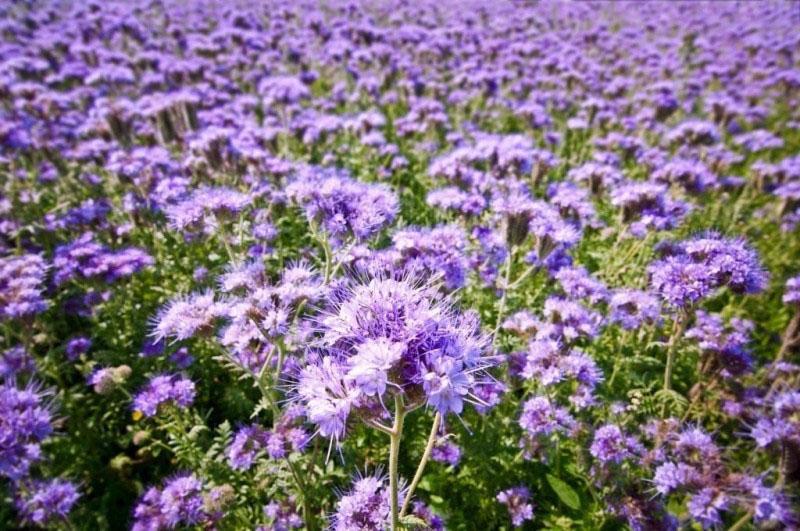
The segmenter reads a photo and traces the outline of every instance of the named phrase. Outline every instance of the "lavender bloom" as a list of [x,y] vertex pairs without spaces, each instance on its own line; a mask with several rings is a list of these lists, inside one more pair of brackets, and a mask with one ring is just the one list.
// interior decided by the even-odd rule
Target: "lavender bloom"
[[386,185],[360,183],[354,180],[345,173],[328,169],[308,167],[303,169],[286,188],[287,197],[302,208],[308,220],[322,229],[330,236],[335,244],[342,244],[347,237],[359,241],[367,240],[393,221],[398,211],[398,198]]
[[550,338],[568,343],[572,343],[581,338],[593,338],[598,334],[602,318],[599,314],[588,309],[575,302],[556,297],[550,297],[545,301],[544,310],[544,315],[550,322],[537,333],[538,338]]
[[217,318],[223,314],[225,307],[222,303],[215,302],[213,292],[207,291],[186,296],[175,298],[162,308],[154,319],[155,323],[153,334],[155,341],[160,341],[171,338],[175,340],[184,340],[199,334],[211,332]]
[[521,527],[525,521],[532,520],[534,516],[532,504],[529,502],[530,498],[530,492],[525,486],[518,486],[499,492],[496,497],[497,501],[506,505],[514,527]]
[[69,481],[60,479],[54,479],[47,481],[37,481],[30,483],[19,489],[15,504],[20,514],[21,521],[29,525],[44,526],[59,520],[65,520],[80,496],[78,489],[75,484]]
[[132,528],[135,531],[144,531],[174,528],[178,526],[187,526],[198,525],[211,522],[213,515],[206,510],[206,504],[204,498],[204,486],[202,481],[192,474],[182,474],[169,479],[161,490],[155,487],[150,487],[139,500],[134,509],[134,520]]
[[46,394],[31,384],[24,388],[19,388],[7,382],[0,386],[0,447],[0,474],[15,481],[27,475],[31,464],[41,459],[40,443],[52,433],[53,410],[46,400]]
[[0,258],[0,322],[7,320],[33,316],[47,309],[48,303],[43,296],[43,290],[47,266],[41,255],[27,254],[17,257],[13,256]]
[[466,236],[461,228],[451,225],[446,225],[426,230],[422,229],[408,229],[396,232],[393,236],[394,248],[399,256],[394,261],[396,266],[413,274],[419,274],[426,272],[432,274],[441,274],[446,288],[451,290],[463,287],[465,283],[468,266],[466,258]]
[[[349,531],[355,529],[382,529],[387,526],[390,515],[389,489],[384,476],[365,476],[355,480],[351,488],[347,493],[343,493],[337,503],[335,511],[331,516],[331,529],[338,531]],[[398,494],[398,503],[401,504],[404,497],[402,490]]]
[[676,464],[668,461],[658,466],[655,471],[653,481],[658,492],[663,495],[667,495],[672,492],[694,481],[697,475],[696,470],[692,467],[680,462]]
[[304,523],[298,511],[296,500],[294,496],[290,496],[287,500],[279,502],[273,501],[268,504],[264,507],[264,514],[271,522],[271,526],[267,529],[270,531],[288,531],[292,529],[298,529],[303,527]]
[[787,280],[784,294],[782,299],[785,304],[793,304],[797,305],[800,304],[800,276],[796,276]]
[[602,283],[591,276],[585,268],[581,267],[564,267],[555,274],[555,278],[558,282],[569,299],[586,299],[592,304],[603,302],[608,298],[608,290]]
[[722,520],[720,512],[725,510],[729,507],[730,501],[728,497],[724,492],[710,488],[704,488],[690,498],[688,505],[689,514],[706,529],[722,524]]
[[700,120],[690,120],[682,123],[670,131],[666,136],[666,140],[671,144],[704,145],[710,145],[715,143],[720,140],[720,135],[716,125],[714,123]]
[[36,365],[35,361],[22,346],[15,346],[0,353],[0,380],[9,381],[13,381],[17,375],[27,373],[33,373],[36,369]]
[[189,196],[177,203],[166,207],[166,213],[171,227],[187,234],[198,233],[210,235],[216,232],[221,223],[242,211],[250,204],[251,198],[246,194],[227,188],[202,187],[192,192]]
[[88,385],[91,385],[96,393],[101,394],[107,394],[113,391],[119,385],[126,381],[130,376],[132,372],[131,368],[126,365],[121,365],[117,367],[112,367],[100,368],[93,371],[87,380]]
[[614,463],[619,464],[624,460],[632,457],[641,451],[642,447],[635,438],[624,435],[622,431],[618,426],[612,424],[608,424],[598,428],[595,432],[594,439],[590,447],[590,454],[604,464]]
[[160,375],[152,378],[136,395],[133,400],[133,410],[140,411],[146,418],[156,415],[160,406],[167,403],[173,403],[180,407],[189,407],[193,402],[196,394],[194,382],[180,375]]
[[686,331],[685,337],[689,339],[695,339],[704,355],[704,369],[708,372],[719,371],[726,377],[738,376],[751,368],[753,361],[747,347],[749,340],[749,333],[755,326],[750,320],[732,318],[729,327],[725,327],[721,316],[698,310],[695,325]]
[[69,361],[73,361],[77,360],[79,356],[88,352],[93,342],[88,338],[81,336],[71,339],[66,346],[66,356]]
[[734,139],[734,143],[738,146],[742,147],[746,152],[757,152],[775,149],[780,149],[784,144],[784,140],[772,133],[772,132],[761,129],[738,135]]
[[461,450],[458,445],[448,440],[444,440],[443,442],[440,442],[435,445],[431,452],[431,458],[432,460],[447,464],[454,467],[458,465],[461,459]]
[[611,311],[610,316],[610,320],[620,324],[625,330],[633,330],[645,324],[656,324],[660,322],[661,308],[660,303],[656,297],[647,292],[635,290],[629,290],[623,289],[615,292],[611,297],[609,302]]
[[647,182],[622,182],[611,193],[611,204],[621,209],[623,222],[630,223],[631,233],[635,236],[640,237],[644,236],[648,230],[668,230],[676,227],[690,210],[689,205],[668,197],[666,185]]
[[352,409],[383,408],[384,394],[402,394],[410,404],[422,400],[443,414],[462,412],[464,401],[475,400],[474,387],[480,380],[481,372],[493,364],[495,360],[482,356],[488,343],[480,332],[477,317],[474,313],[459,314],[455,310],[450,299],[442,295],[437,285],[417,282],[411,279],[378,278],[365,283],[350,285],[343,290],[334,308],[320,318],[319,338],[314,345],[319,354],[302,372],[296,388],[299,398],[306,407],[308,418],[319,426],[322,435],[339,438],[343,435],[346,421]]
[[251,468],[256,458],[266,445],[269,439],[269,433],[258,425],[253,425],[241,427],[236,433],[226,452],[230,466],[235,469],[240,470],[247,470]]
[[55,250],[53,261],[53,266],[55,270],[54,281],[58,287],[73,279],[85,279],[100,278],[109,283],[131,275],[153,264],[153,258],[140,249],[132,247],[116,251],[111,251],[94,241],[93,233],[87,233],[68,244],[58,246]]
[[797,417],[800,412],[800,392],[792,391],[788,391],[778,394],[764,404],[770,408],[760,415],[751,431],[751,435],[755,440],[758,447],[765,447],[777,441],[784,441],[796,444],[800,443],[800,422]]
[[537,396],[526,401],[523,405],[523,411],[518,422],[526,432],[528,438],[537,438],[544,435],[545,436],[558,432],[566,433],[575,427],[575,421],[565,408],[553,405],[548,398],[541,396]]
[[756,253],[741,240],[725,239],[715,234],[711,233],[706,236],[684,241],[671,248],[667,257],[652,263],[648,268],[651,286],[667,302],[674,307],[683,308],[691,306],[707,296],[715,289],[726,286],[736,293],[756,293],[765,288],[767,278]]
[[569,221],[577,227],[598,227],[600,224],[596,214],[595,209],[589,197],[588,191],[569,182],[561,182],[550,185],[548,191],[549,203],[556,207],[563,218]]
[[683,187],[687,193],[695,194],[699,194],[717,185],[717,178],[703,163],[693,160],[679,159],[675,159],[660,167],[652,176],[653,182],[677,185]]

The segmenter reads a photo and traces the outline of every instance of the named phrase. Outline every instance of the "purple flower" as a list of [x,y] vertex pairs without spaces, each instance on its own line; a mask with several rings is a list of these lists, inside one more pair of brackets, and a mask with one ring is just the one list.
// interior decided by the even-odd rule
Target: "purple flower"
[[574,428],[575,421],[565,408],[553,405],[547,397],[541,396],[537,396],[526,401],[523,405],[523,411],[519,420],[519,424],[526,432],[529,437],[538,437],[544,435],[549,435],[556,432],[567,432]]
[[159,311],[154,320],[155,324],[152,335],[157,342],[167,339],[184,340],[199,334],[212,331],[217,318],[221,317],[225,309],[224,305],[215,301],[213,292],[209,291],[202,293],[197,293],[173,299]]
[[412,274],[428,273],[432,275],[441,274],[446,288],[451,290],[463,287],[466,281],[468,266],[466,255],[467,240],[463,229],[453,225],[444,225],[428,229],[407,229],[396,232],[393,236],[394,249],[397,255],[393,261],[397,269],[407,271]]
[[704,355],[711,358],[706,360],[704,364],[708,371],[719,371],[726,377],[736,376],[748,371],[751,367],[753,362],[746,345],[750,341],[749,332],[755,327],[751,321],[735,318],[731,320],[729,327],[725,327],[721,315],[711,314],[698,310],[694,326],[688,329],[685,334],[686,339],[695,339]]
[[208,513],[205,502],[211,498],[209,493],[204,493],[204,483],[193,474],[180,474],[168,480],[162,490],[151,486],[139,500],[134,509],[134,520],[132,528],[135,531],[145,531],[174,528],[180,526],[192,526],[212,522],[214,515]]
[[87,379],[87,383],[93,387],[95,392],[99,394],[107,394],[113,391],[116,387],[124,382],[130,376],[132,371],[130,367],[126,365],[121,365],[117,367],[108,367],[95,369]]
[[627,289],[615,291],[610,300],[610,320],[620,324],[625,330],[633,330],[645,324],[656,324],[660,321],[661,309],[660,303],[656,297],[647,292]]
[[529,502],[530,498],[530,492],[525,486],[518,486],[499,492],[496,497],[497,501],[506,505],[514,527],[521,527],[525,521],[532,520],[534,516],[532,504]]
[[93,233],[88,232],[68,244],[58,246],[55,250],[53,261],[53,266],[55,270],[54,279],[56,286],[60,286],[73,279],[89,279],[100,278],[109,283],[131,275],[154,264],[153,258],[143,250],[133,247],[112,251],[94,241]]
[[0,258],[0,322],[7,320],[28,317],[42,312],[48,308],[48,302],[42,297],[47,266],[41,255],[27,254],[20,256],[13,256]]
[[217,231],[221,223],[242,211],[250,204],[251,198],[247,195],[231,189],[223,188],[202,187],[192,192],[189,196],[177,203],[166,207],[166,213],[171,227],[186,234],[199,233],[211,235]]
[[786,285],[785,291],[782,299],[785,304],[793,304],[797,305],[800,304],[800,276],[796,276],[787,280]]
[[544,310],[544,315],[549,320],[549,324],[541,329],[536,336],[540,338],[549,338],[562,341],[568,344],[582,338],[592,339],[598,334],[602,318],[599,314],[590,310],[575,302],[556,297],[550,297],[545,301]]
[[332,239],[334,244],[340,244],[349,238],[359,241],[367,240],[393,221],[398,211],[398,198],[386,185],[359,183],[344,172],[321,168],[307,167],[298,172],[294,180],[286,187],[286,194],[288,198],[303,209],[309,221],[323,229]]
[[15,504],[20,514],[21,521],[27,524],[43,526],[53,523],[58,520],[65,520],[80,496],[78,489],[74,483],[61,479],[54,479],[46,481],[36,481],[23,484],[18,490]]
[[288,499],[280,502],[272,501],[264,507],[264,514],[271,522],[271,527],[267,528],[271,531],[287,531],[302,528],[304,524],[303,520],[299,513],[296,500],[294,496],[290,496]]
[[33,373],[36,369],[36,364],[34,358],[28,354],[24,347],[18,345],[0,353],[0,380],[13,380],[17,375],[27,373]]
[[689,499],[687,506],[690,515],[705,528],[712,528],[723,523],[720,513],[728,508],[731,500],[724,492],[711,488],[703,488]]
[[[358,477],[353,483],[349,491],[341,495],[336,505],[335,511],[331,516],[331,529],[338,531],[348,531],[356,529],[383,529],[388,526],[390,511],[389,489],[384,476],[370,476]],[[398,494],[398,503],[402,503],[404,497],[402,489]]]
[[410,279],[377,278],[365,283],[354,283],[342,289],[334,307],[319,318],[318,339],[312,344],[318,353],[302,372],[296,389],[311,421],[319,425],[321,433],[325,436],[341,437],[352,408],[363,410],[373,408],[384,409],[384,394],[404,396],[409,404],[422,400],[443,414],[461,412],[465,401],[479,401],[473,392],[482,372],[497,361],[483,355],[487,345],[475,313],[457,313],[450,299],[443,295],[436,284],[424,283]]
[[173,527],[179,524],[193,525],[198,523],[204,518],[203,501],[201,495],[203,486],[202,482],[193,475],[179,475],[166,483],[161,493],[160,500],[161,512],[168,526]]
[[355,353],[349,360],[350,368],[346,376],[357,387],[361,394],[368,396],[381,395],[385,392],[388,381],[388,371],[399,362],[405,349],[403,344],[392,342],[385,338],[374,339],[368,339],[358,346]]
[[52,433],[53,410],[46,400],[47,395],[31,383],[26,388],[19,388],[7,381],[0,386],[0,447],[0,474],[15,481],[27,475],[31,464],[41,459],[40,443]]
[[555,274],[555,278],[559,283],[566,296],[571,299],[585,299],[592,304],[603,302],[608,298],[608,290],[604,284],[591,276],[585,268],[581,267],[563,267]]
[[756,293],[764,289],[768,277],[761,266],[757,253],[739,239],[725,239],[713,233],[704,236],[665,246],[669,255],[651,264],[648,269],[651,287],[667,302],[674,307],[683,308],[691,306],[707,296],[715,289],[726,286],[736,293]]
[[266,445],[269,439],[269,435],[266,430],[254,424],[249,426],[243,426],[237,431],[226,452],[228,457],[228,461],[231,467],[238,470],[248,470],[254,462],[257,456],[263,449]]
[[655,471],[653,481],[658,492],[663,495],[667,495],[673,491],[678,489],[692,482],[696,475],[695,469],[683,463],[674,463],[668,461],[658,466]]
[[461,459],[461,450],[458,445],[448,440],[444,440],[443,442],[440,442],[435,445],[431,452],[431,459],[454,467],[458,465]]
[[66,353],[68,361],[73,361],[77,360],[79,356],[88,352],[93,342],[88,338],[81,336],[71,339],[66,346]]
[[590,447],[590,454],[604,464],[613,463],[618,464],[627,459],[637,454],[642,450],[641,446],[635,438],[625,435],[618,426],[612,424],[608,424],[598,428],[595,432],[594,439]]
[[196,393],[194,383],[187,378],[177,375],[161,375],[153,377],[135,396],[133,400],[133,410],[140,411],[146,418],[156,415],[160,406],[167,403],[173,403],[180,407],[188,407],[193,403]]

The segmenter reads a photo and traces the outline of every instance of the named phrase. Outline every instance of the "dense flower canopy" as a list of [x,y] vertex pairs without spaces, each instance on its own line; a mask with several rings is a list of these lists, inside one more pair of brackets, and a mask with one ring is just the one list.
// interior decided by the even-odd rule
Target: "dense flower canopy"
[[0,6],[0,528],[343,530],[454,529],[795,529],[800,523],[797,509],[800,430],[800,15],[795,2],[554,2],[423,0],[313,1],[33,0]]

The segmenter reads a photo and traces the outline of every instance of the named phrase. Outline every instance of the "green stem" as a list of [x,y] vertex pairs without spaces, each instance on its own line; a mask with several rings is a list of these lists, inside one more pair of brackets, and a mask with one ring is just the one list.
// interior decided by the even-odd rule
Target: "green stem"
[[511,287],[510,279],[514,252],[515,252],[515,247],[511,247],[506,259],[504,277],[503,292],[499,304],[495,327],[493,333],[493,344],[495,343],[500,328],[502,324],[502,320],[506,309],[507,301],[507,294]]
[[[663,387],[664,391],[671,391],[671,382],[674,364],[675,350],[677,344],[686,326],[688,320],[685,313],[681,311],[676,318],[673,324],[673,329],[667,347],[667,356],[664,374],[664,380]],[[666,415],[666,402],[662,409],[662,417]]]
[[310,508],[308,492],[306,486],[298,473],[295,466],[287,456],[286,460],[302,500],[303,510],[307,529],[312,530],[316,528],[314,516]]
[[401,518],[405,515],[408,509],[414,492],[421,479],[435,443],[439,426],[441,422],[441,415],[438,411],[435,415],[426,446],[411,484],[406,494],[400,513]]
[[390,437],[389,474],[390,484],[390,493],[391,531],[396,531],[400,528],[399,523],[398,498],[399,485],[398,468],[399,452],[405,414],[406,414],[402,396],[398,394],[395,397],[395,415],[393,428]]
[[747,513],[730,527],[728,531],[738,531],[743,528],[749,522],[753,515],[753,511],[751,508]]

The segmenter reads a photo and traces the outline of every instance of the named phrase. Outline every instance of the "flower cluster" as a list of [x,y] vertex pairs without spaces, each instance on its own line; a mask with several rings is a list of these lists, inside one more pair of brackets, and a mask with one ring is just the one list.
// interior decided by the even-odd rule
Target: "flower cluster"
[[225,498],[229,497],[229,486],[207,487],[202,480],[192,474],[180,474],[166,481],[162,488],[152,487],[148,488],[138,501],[134,509],[132,529],[136,531],[146,531],[168,529],[173,529],[179,526],[212,525],[221,516],[218,506],[225,503]]
[[319,318],[320,325],[308,365],[302,371],[296,386],[297,397],[305,405],[307,418],[317,425],[322,436],[340,438],[344,436],[348,419],[353,412],[370,421],[380,417],[390,396],[402,399],[409,405],[427,404],[443,415],[450,413],[461,414],[467,401],[480,402],[473,392],[494,360],[485,354],[487,343],[480,330],[476,314],[457,312],[449,299],[441,294],[436,285],[415,280],[411,277],[387,278],[374,279],[344,287],[335,305]]
[[152,377],[148,382],[136,395],[133,400],[133,408],[147,417],[155,416],[162,405],[167,404],[173,404],[179,407],[189,407],[193,402],[196,395],[195,385],[190,379],[178,374],[165,374]]

